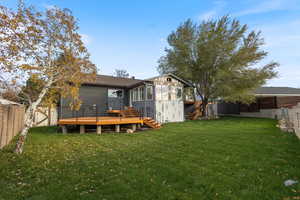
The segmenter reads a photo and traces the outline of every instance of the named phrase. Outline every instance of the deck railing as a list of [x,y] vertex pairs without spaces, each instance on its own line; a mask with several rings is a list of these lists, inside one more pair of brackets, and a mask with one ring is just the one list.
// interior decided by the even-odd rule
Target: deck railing
[[[68,106],[61,106],[59,110],[59,120],[64,119],[69,119],[71,118],[76,120],[77,122],[78,118],[86,118],[90,117],[91,118],[95,118],[95,121],[98,122],[101,120],[101,117],[110,117],[119,118],[119,120],[122,120],[123,116],[115,110],[113,110],[117,112],[108,112],[109,110],[103,106],[97,105],[93,104],[95,105],[81,105],[81,107],[77,110],[73,110]],[[131,117],[140,117],[138,118],[142,119],[145,117],[149,117],[153,112],[152,108],[146,107],[148,108],[132,108],[137,111],[138,115],[136,116],[129,116],[126,118]],[[127,107],[125,107],[123,108],[119,110],[133,109],[131,108]]]

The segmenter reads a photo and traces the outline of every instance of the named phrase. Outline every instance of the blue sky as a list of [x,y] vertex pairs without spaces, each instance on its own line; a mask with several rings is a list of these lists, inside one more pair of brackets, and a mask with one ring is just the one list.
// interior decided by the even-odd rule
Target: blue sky
[[[268,57],[262,64],[273,60],[278,62],[282,65],[278,69],[279,73],[279,77],[268,82],[268,85],[275,86],[285,86],[300,87],[300,0],[245,0],[241,1],[219,0],[214,1],[194,0],[120,0],[30,0],[24,0],[28,4],[32,4],[41,9],[56,5],[63,8],[65,7],[71,9],[74,15],[79,21],[80,31],[91,55],[91,59],[97,66],[101,74],[112,74],[115,68],[126,69],[129,73],[137,78],[145,78],[157,75],[157,61],[164,53],[164,48],[167,46],[166,39],[169,33],[177,27],[180,23],[189,18],[197,22],[211,18],[215,19],[223,15],[228,14],[249,25],[250,30],[261,30],[266,43],[264,47],[269,53]],[[16,6],[16,0],[0,0],[1,3],[10,7]]]

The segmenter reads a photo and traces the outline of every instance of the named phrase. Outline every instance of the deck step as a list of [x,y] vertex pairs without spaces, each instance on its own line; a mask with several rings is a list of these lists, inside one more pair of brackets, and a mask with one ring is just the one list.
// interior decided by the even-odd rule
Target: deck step
[[157,122],[151,118],[145,118],[144,120],[144,124],[152,128],[157,129],[161,128],[161,124]]
[[122,117],[139,117],[139,113],[134,109],[132,108],[130,108],[126,110],[121,110],[121,113],[120,113]]

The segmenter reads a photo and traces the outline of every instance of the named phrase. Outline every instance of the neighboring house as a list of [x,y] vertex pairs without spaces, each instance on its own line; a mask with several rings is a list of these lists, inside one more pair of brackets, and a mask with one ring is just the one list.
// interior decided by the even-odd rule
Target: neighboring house
[[218,104],[218,114],[235,114],[243,116],[255,117],[274,118],[279,118],[281,114],[281,108],[286,107],[291,107],[297,105],[300,101],[300,89],[296,88],[286,87],[262,87],[255,90],[256,101],[248,105],[239,103],[227,103],[223,102]]
[[[92,106],[97,107],[97,111],[94,109],[85,109],[79,112],[84,112],[85,116],[101,115],[102,116],[106,114],[107,110],[122,110],[129,106],[135,108],[143,117],[150,117],[161,123],[170,122],[177,122],[184,121],[184,88],[193,86],[190,83],[172,74],[164,75],[144,80],[141,80],[133,78],[124,78],[102,75],[97,75],[96,80],[94,81],[86,82],[81,86],[79,94],[82,101],[82,108],[87,107],[91,108]],[[61,98],[59,111],[60,118],[66,118],[71,117],[75,113],[69,109],[70,100]]]

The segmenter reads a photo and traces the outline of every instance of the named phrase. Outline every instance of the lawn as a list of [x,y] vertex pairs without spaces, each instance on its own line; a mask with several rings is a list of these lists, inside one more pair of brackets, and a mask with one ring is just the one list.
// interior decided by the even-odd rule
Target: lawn
[[106,200],[125,199],[131,200],[136,199],[197,199],[244,199],[286,199],[300,199],[300,183],[286,188],[283,184],[286,179],[300,180],[300,141],[292,134],[284,133],[275,127],[276,121],[265,119],[235,118],[224,118],[219,120],[207,121],[192,121],[168,124],[159,130],[146,131],[133,134],[106,134],[99,136],[92,134],[81,135],[77,134],[64,135],[57,133],[56,127],[33,128],[26,144],[25,154],[18,156],[12,154],[13,144],[0,151],[0,200],[16,199],[37,200],[50,199],[56,200],[61,199],[67,200],[84,199]]

